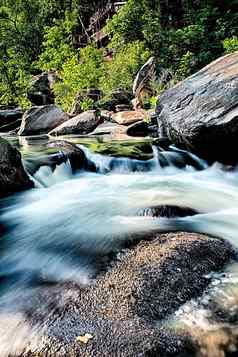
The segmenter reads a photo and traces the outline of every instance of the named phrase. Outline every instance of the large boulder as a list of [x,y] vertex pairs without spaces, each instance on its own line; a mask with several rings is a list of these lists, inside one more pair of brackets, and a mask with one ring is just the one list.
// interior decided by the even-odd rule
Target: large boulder
[[[17,352],[22,356],[96,356],[116,356],[120,357],[129,356],[171,356],[193,356],[187,351],[186,338],[181,331],[168,329],[168,318],[181,306],[187,301],[200,294],[210,281],[208,274],[212,271],[219,270],[232,256],[231,249],[221,240],[197,234],[178,233],[155,236],[152,241],[143,241],[118,256],[117,261],[111,262],[111,266],[96,277],[91,285],[86,287],[69,284],[40,288],[36,291],[34,297],[27,297],[25,302],[27,311],[14,329],[7,331],[10,341],[13,336],[21,336],[22,330],[28,326],[30,331],[34,331],[34,335],[28,334],[20,347],[26,350]],[[3,345],[12,350],[8,355],[14,355],[11,342]],[[4,319],[1,319],[0,328],[4,323]],[[21,300],[24,312],[24,299]]]
[[160,136],[166,136],[174,143],[193,151],[199,155],[212,160],[218,160],[224,162],[228,162],[233,160],[237,160],[238,134],[238,51],[220,58],[185,80],[179,83],[174,87],[166,91],[158,98],[157,111],[159,115],[158,123],[160,127]]
[[93,131],[101,122],[102,121],[101,116],[99,112],[95,110],[89,110],[85,112],[84,112],[69,120],[60,125],[50,132],[50,135],[56,136],[59,135],[79,134],[84,135],[82,134],[87,134]]
[[0,197],[6,196],[12,193],[27,189],[33,187],[33,182],[29,178],[24,169],[21,159],[21,155],[17,149],[13,147],[4,139],[0,137]]
[[159,85],[165,85],[171,80],[172,76],[170,72],[157,63],[156,57],[151,57],[141,68],[138,72],[135,78],[133,85],[133,92],[134,98],[132,102],[134,109],[145,107],[145,102],[148,102],[148,98],[154,95],[154,91],[153,84],[155,82]]
[[151,57],[141,68],[137,74],[134,81],[133,86],[133,93],[135,97],[138,97],[139,96],[141,91],[145,89],[150,88],[150,84],[151,80],[155,78],[156,62],[155,58],[153,57]]
[[27,93],[27,96],[33,105],[44,105],[53,104],[54,102],[54,96],[52,88],[57,79],[57,76],[55,72],[46,72],[41,74],[34,77],[33,78],[29,89]]
[[23,117],[21,126],[18,134],[22,136],[33,135],[46,134],[56,127],[68,120],[69,116],[61,109],[55,105],[51,104],[53,105],[48,105],[36,107],[33,107],[26,112]]

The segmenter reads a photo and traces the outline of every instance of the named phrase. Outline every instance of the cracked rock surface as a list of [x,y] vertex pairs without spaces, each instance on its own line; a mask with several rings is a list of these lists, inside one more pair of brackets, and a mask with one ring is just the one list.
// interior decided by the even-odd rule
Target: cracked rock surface
[[188,149],[208,159],[229,163],[233,160],[238,159],[236,153],[238,144],[237,140],[238,130],[238,51],[220,58],[193,75],[178,84],[174,87],[164,92],[159,98],[157,106],[157,113],[159,113],[159,125],[161,129],[161,134],[168,137],[172,142]]

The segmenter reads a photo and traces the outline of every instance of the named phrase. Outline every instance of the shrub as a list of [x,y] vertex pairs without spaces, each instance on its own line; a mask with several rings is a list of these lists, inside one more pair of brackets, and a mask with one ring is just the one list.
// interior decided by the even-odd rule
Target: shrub
[[[99,84],[102,77],[104,77],[104,69],[103,56],[102,52],[91,45],[81,49],[79,56],[79,60],[76,55],[75,55],[67,61],[63,66],[61,73],[61,81],[55,84],[54,88],[54,92],[56,96],[56,102],[60,105],[66,110],[69,110],[77,94],[85,92],[88,88],[99,88]],[[88,108],[92,103],[85,99],[83,107]]]
[[45,27],[44,39],[43,44],[43,51],[40,56],[36,64],[37,67],[41,70],[61,70],[64,63],[70,58],[76,54],[76,52],[73,48],[72,43],[72,33],[77,23],[76,19],[77,15],[76,12],[70,13],[66,12],[65,19],[55,20],[54,25],[50,27]]
[[234,36],[230,38],[226,38],[223,42],[223,46],[226,54],[227,52],[227,54],[230,53],[237,51],[238,51],[238,37],[236,36]]
[[147,61],[150,56],[150,52],[146,48],[143,42],[135,41],[135,42],[124,45],[114,56],[113,60],[105,65],[105,71],[104,76],[101,77],[100,82],[100,87],[104,93],[106,97],[110,96],[113,90],[118,89],[122,89],[128,91],[132,91],[133,82],[136,74],[142,65]]

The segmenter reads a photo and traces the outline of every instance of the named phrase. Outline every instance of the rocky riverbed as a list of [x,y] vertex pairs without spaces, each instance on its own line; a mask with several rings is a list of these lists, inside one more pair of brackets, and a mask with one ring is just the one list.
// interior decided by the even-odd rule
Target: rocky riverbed
[[[236,356],[238,343],[237,275],[237,207],[238,203],[236,141],[238,53],[221,58],[204,69],[161,95],[158,101],[157,112],[126,106],[122,93],[116,93],[112,112],[101,108],[80,113],[76,104],[72,113],[65,113],[55,105],[49,89],[32,96],[39,103],[23,114],[19,109],[0,111],[2,137],[0,141],[1,248],[0,271],[2,284],[0,290],[0,356],[7,356],[187,356],[213,357]],[[152,61],[148,61],[136,78],[135,84],[145,77]]]

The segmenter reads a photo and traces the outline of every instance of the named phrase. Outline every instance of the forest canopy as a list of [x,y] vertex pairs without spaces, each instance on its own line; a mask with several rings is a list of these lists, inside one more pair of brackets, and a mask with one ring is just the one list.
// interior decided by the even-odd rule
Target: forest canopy
[[[0,12],[0,106],[13,106],[18,105],[26,108],[29,104],[26,95],[32,76],[47,71],[55,71],[60,79],[55,87],[56,100],[65,110],[69,109],[76,94],[93,87],[102,90],[106,99],[110,97],[110,93],[118,87],[130,91],[135,74],[143,63],[151,56],[155,56],[161,65],[172,73],[173,81],[181,80],[223,54],[238,50],[238,0],[128,0],[114,16],[109,17],[102,30],[108,37],[108,43],[103,46],[97,46],[91,38],[82,46],[78,38],[87,36],[87,30],[90,25],[90,18],[96,13],[107,6],[108,1],[91,1],[76,0],[1,0]],[[108,53],[112,54],[109,61],[107,57]]]

